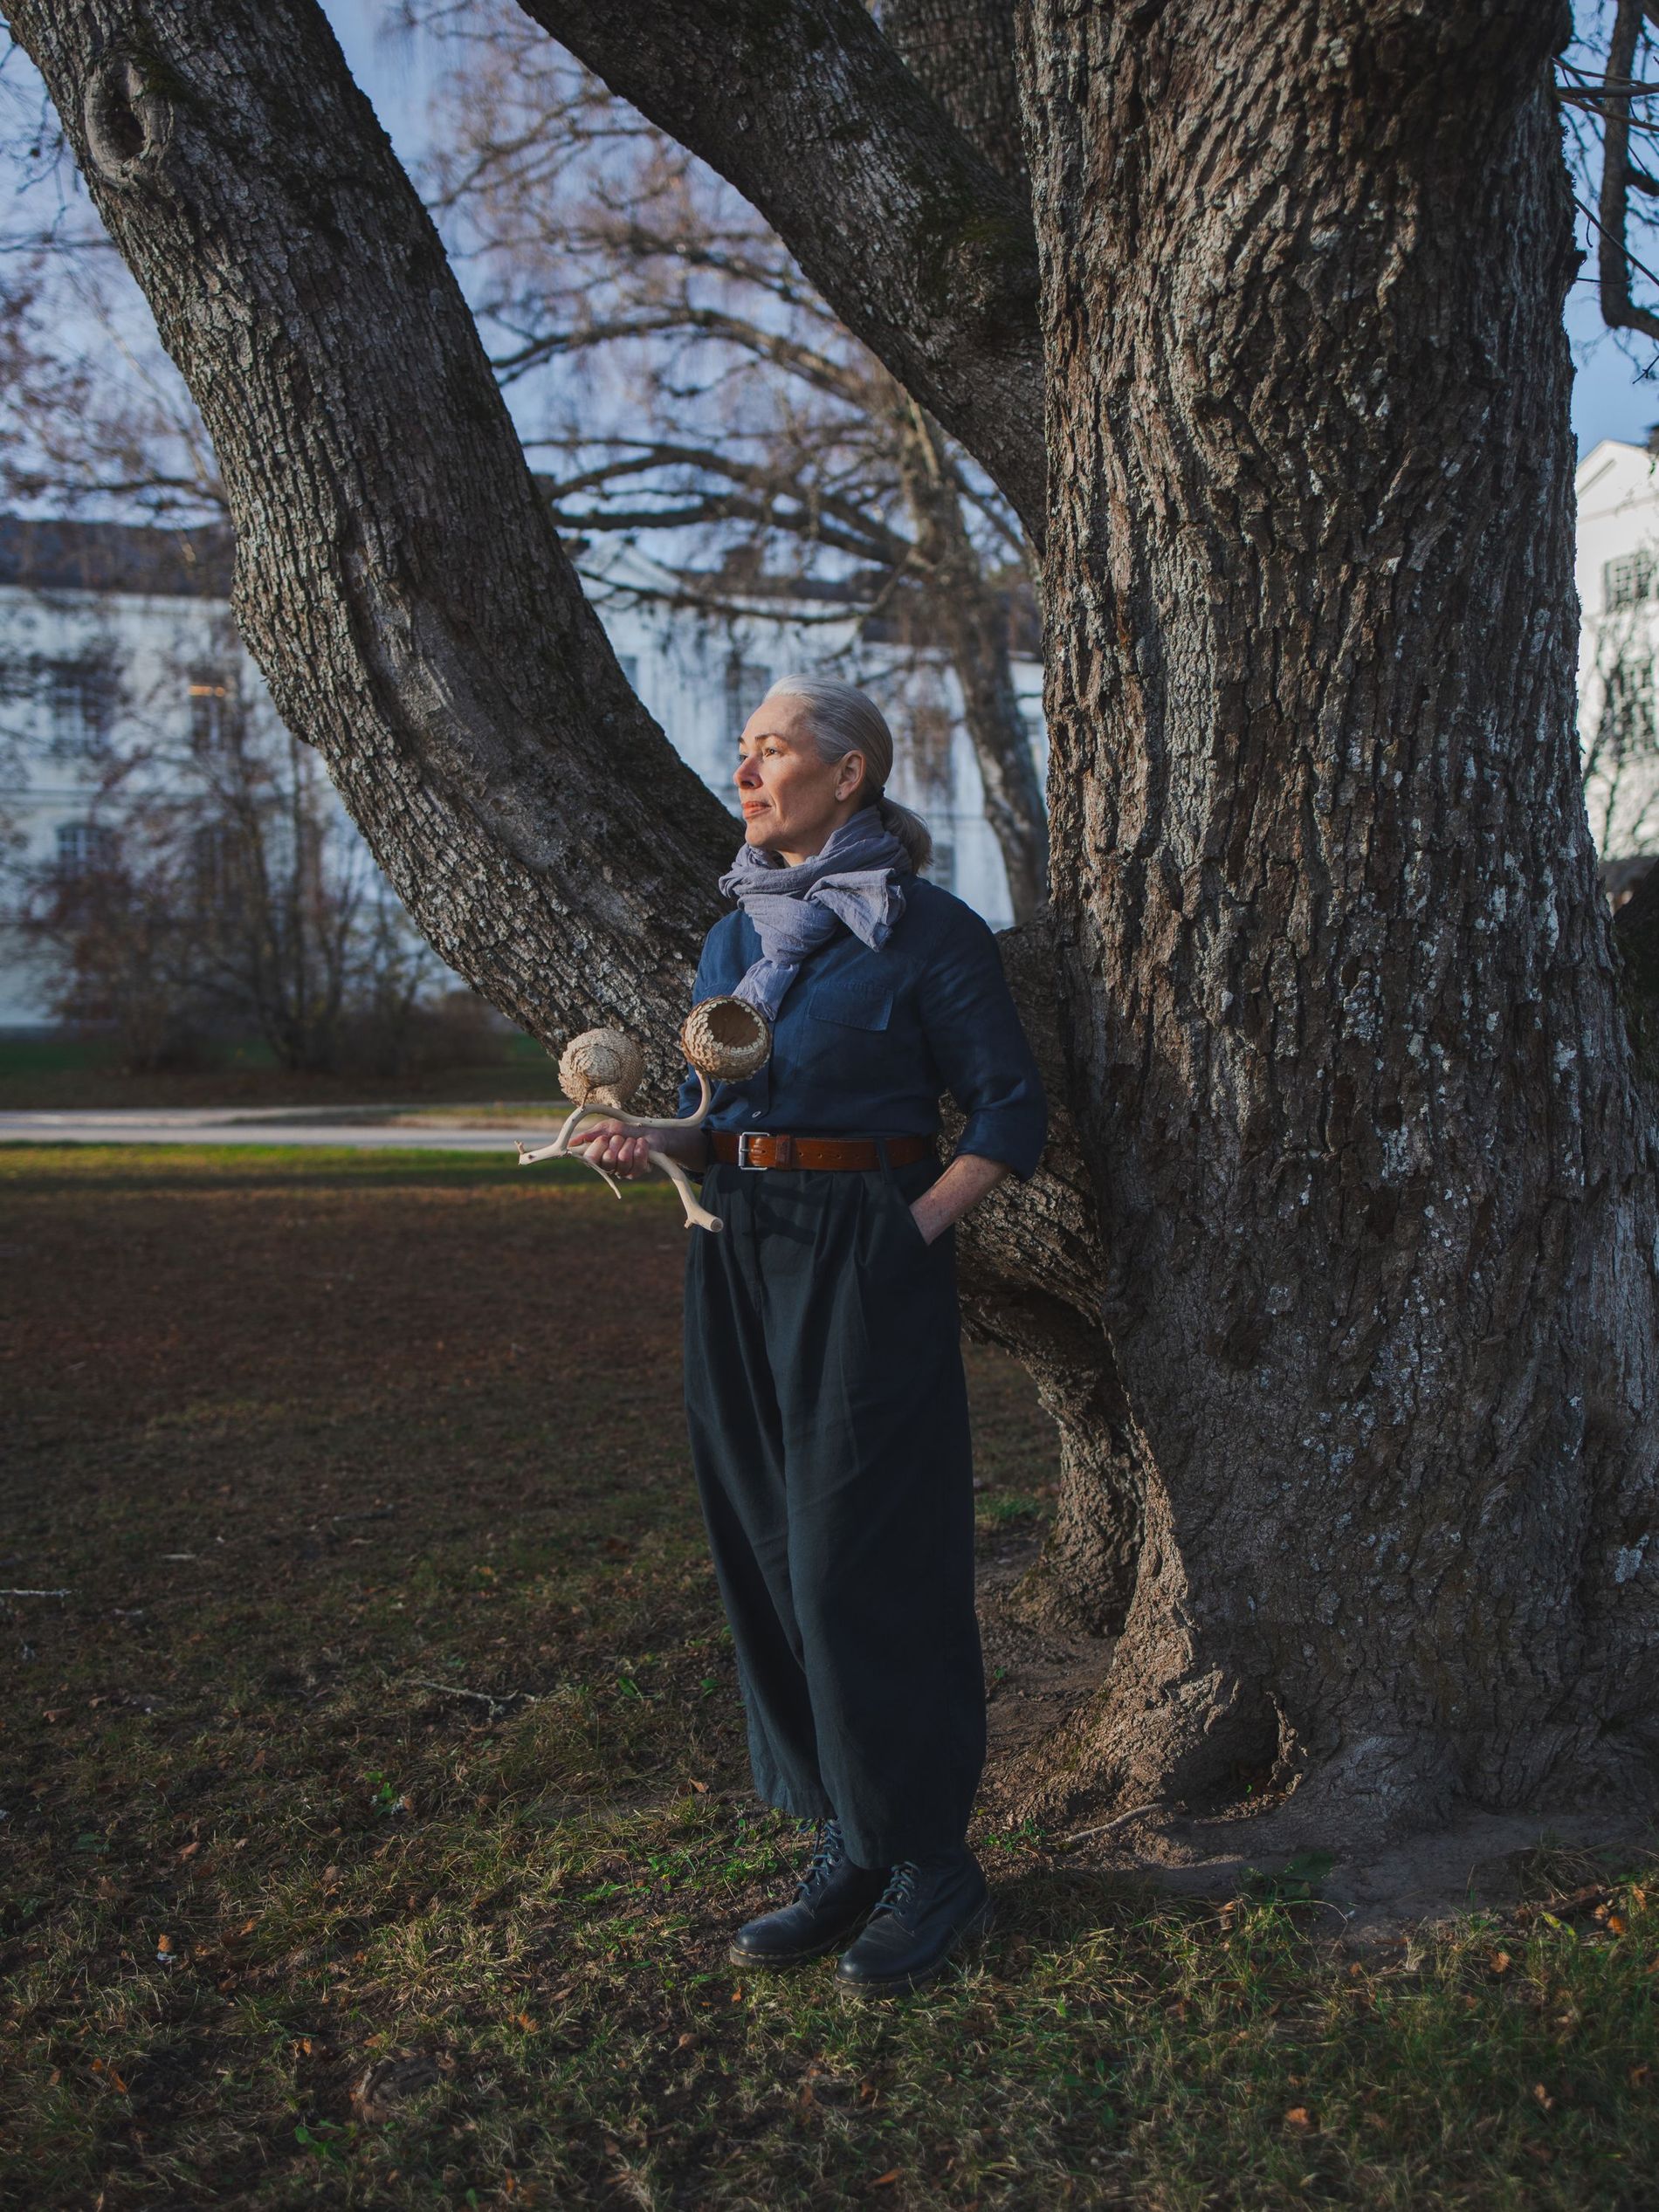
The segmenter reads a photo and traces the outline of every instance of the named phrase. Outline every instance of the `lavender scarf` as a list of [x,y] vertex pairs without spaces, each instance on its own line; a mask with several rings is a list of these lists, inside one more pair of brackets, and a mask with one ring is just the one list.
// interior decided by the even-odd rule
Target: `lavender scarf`
[[771,1020],[804,960],[833,936],[841,922],[872,950],[883,947],[905,910],[905,896],[900,876],[912,867],[902,842],[883,827],[874,805],[861,809],[833,832],[819,853],[794,867],[747,844],[740,849],[732,869],[720,878],[719,890],[740,903],[761,938],[761,954],[735,986],[734,994],[753,1003]]

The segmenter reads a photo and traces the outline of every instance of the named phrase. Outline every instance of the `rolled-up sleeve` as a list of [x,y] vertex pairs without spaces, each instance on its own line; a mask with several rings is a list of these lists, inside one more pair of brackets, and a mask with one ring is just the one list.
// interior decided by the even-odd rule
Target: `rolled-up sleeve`
[[967,1117],[958,1151],[983,1156],[1004,1164],[1022,1178],[1029,1178],[1038,1164],[1047,1135],[1047,1105],[1040,1075],[1005,978],[994,934],[979,917],[963,906],[955,911],[919,979],[920,1011],[926,1042],[947,1088]]

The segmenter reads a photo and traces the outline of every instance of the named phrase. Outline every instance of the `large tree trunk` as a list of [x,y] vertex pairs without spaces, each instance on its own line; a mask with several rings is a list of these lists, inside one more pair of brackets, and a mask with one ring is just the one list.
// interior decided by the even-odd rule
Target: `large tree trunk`
[[1125,1632],[1097,1703],[1077,1719],[1050,1796],[1215,1805],[1269,1769],[1299,1781],[1300,1824],[1375,1831],[1442,1815],[1456,1799],[1515,1806],[1590,1791],[1650,1794],[1656,1748],[1656,1227],[1654,1139],[1619,1014],[1611,935],[1578,790],[1573,725],[1573,463],[1561,299],[1573,264],[1569,202],[1547,76],[1549,24],[1533,5],[1088,10],[1036,0],[1025,46],[1047,337],[1050,496],[1047,587],[1056,902],[1081,1118],[1108,1258],[1103,1304],[1119,1377],[1145,1450],[1144,1548]]

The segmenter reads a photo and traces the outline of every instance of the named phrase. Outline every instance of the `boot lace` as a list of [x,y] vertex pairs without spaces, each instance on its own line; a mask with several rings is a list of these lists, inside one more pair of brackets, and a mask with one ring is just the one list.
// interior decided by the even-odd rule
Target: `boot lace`
[[871,1914],[871,1918],[883,1913],[891,1913],[903,1919],[916,1902],[916,1886],[921,1871],[916,1862],[898,1862],[892,1866],[887,1886]]
[[797,1901],[803,1899],[838,1865],[845,1855],[845,1845],[836,1820],[830,1818],[819,1824],[811,1858],[796,1892]]

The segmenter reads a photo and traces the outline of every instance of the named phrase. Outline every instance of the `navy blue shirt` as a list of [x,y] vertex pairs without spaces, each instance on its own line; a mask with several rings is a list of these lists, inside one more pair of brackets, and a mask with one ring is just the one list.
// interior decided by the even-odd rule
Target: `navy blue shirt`
[[[1034,1171],[1044,1144],[1048,1113],[1040,1076],[1007,984],[992,931],[971,907],[922,877],[905,879],[905,910],[882,950],[871,950],[844,928],[806,960],[781,1000],[768,1064],[745,1083],[717,1083],[708,1127],[797,1135],[937,1135],[940,1093],[950,1092],[967,1117],[958,1150],[1002,1162],[1024,1178]],[[740,908],[717,922],[706,938],[695,979],[692,1002],[730,993],[761,953],[759,935]],[[694,1111],[700,1092],[690,1070],[678,1095],[680,1113]]]

